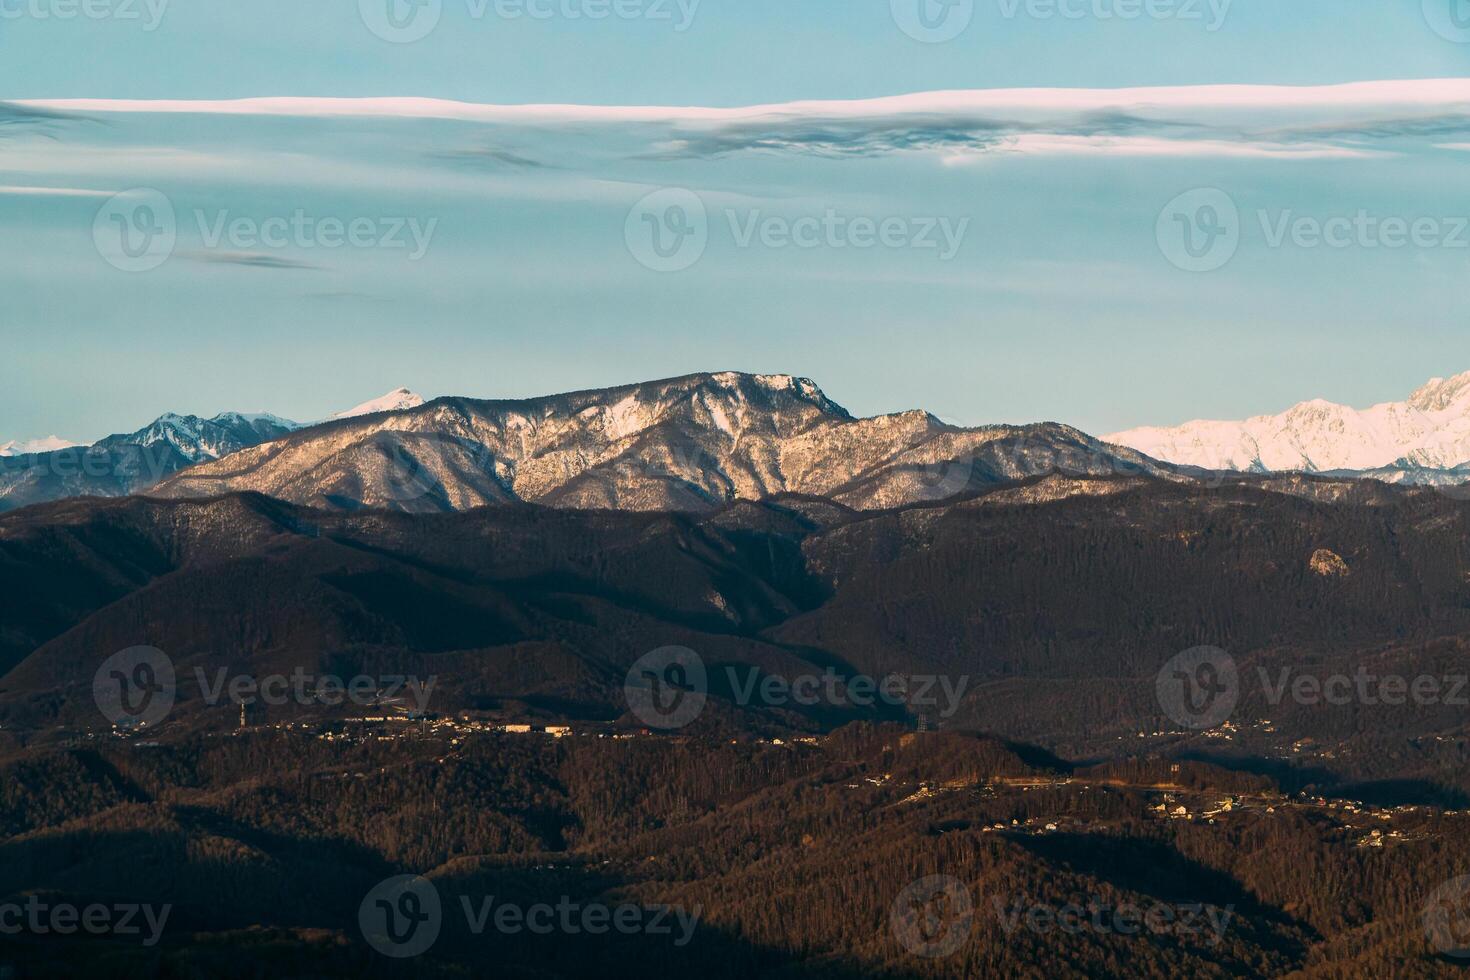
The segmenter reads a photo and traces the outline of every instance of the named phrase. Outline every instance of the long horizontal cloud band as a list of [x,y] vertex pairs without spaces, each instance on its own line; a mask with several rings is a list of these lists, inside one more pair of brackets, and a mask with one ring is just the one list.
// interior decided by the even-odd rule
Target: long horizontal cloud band
[[653,158],[703,158],[755,151],[850,156],[926,151],[956,160],[992,152],[1241,155],[1296,157],[1365,157],[1384,152],[1367,144],[1455,139],[1470,135],[1470,78],[1368,82],[1310,87],[1232,85],[1117,89],[1011,89],[931,92],[866,100],[797,102],[739,108],[475,104],[423,98],[269,98],[221,101],[44,100],[0,104],[0,123],[52,125],[58,117],[137,113],[452,120],[474,123],[574,128],[608,126],[647,130],[645,156]]

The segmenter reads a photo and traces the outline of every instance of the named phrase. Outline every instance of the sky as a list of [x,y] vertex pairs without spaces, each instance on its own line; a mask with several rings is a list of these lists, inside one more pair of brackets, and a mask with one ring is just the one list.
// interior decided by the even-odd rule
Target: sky
[[310,421],[404,384],[428,396],[516,397],[726,368],[803,375],[860,415],[922,407],[956,424],[1061,420],[1093,432],[1268,413],[1315,396],[1360,406],[1402,398],[1430,377],[1470,371],[1470,292],[1470,3],[1465,0],[1028,0],[643,0],[0,0],[0,437],[0,443],[54,434],[83,443],[171,412],[265,411]]

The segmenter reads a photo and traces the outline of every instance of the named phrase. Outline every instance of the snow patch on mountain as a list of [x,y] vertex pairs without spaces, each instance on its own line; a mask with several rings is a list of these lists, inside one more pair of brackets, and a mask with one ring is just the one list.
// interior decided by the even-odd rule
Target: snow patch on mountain
[[54,435],[26,441],[18,441],[14,440],[0,444],[0,457],[10,457],[57,451],[79,447],[83,445],[59,437]]
[[349,409],[330,416],[329,420],[336,420],[386,412],[401,411],[418,407],[425,403],[425,398],[407,388],[399,388],[380,397],[368,401]]
[[1172,427],[1145,427],[1107,435],[1105,441],[1135,449],[1160,460],[1215,469],[1260,472],[1299,470],[1312,472],[1369,470],[1398,463],[1442,470],[1470,461],[1470,371],[1447,379],[1434,378],[1401,402],[1386,402],[1361,410],[1319,399],[1303,402],[1280,414],[1259,416],[1240,421],[1199,420]]
[[226,412],[209,419],[167,412],[147,426],[133,433],[112,436],[99,442],[98,446],[108,448],[131,445],[147,448],[168,447],[175,451],[185,460],[192,463],[216,460],[250,446],[274,439],[300,428],[298,423],[265,413],[250,415],[240,413]]

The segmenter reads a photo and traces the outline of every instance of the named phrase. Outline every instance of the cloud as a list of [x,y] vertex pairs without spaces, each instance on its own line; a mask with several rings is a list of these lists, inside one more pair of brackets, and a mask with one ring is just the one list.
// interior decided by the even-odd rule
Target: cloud
[[[865,100],[796,102],[738,108],[637,106],[493,105],[414,98],[333,99],[273,98],[221,101],[145,101],[69,100],[22,103],[37,112],[168,113],[429,119],[550,128],[614,127],[647,146],[636,157],[658,159],[704,159],[744,153],[804,154],[841,158],[923,152],[946,159],[991,153],[1046,152],[1255,157],[1282,159],[1355,158],[1382,154],[1361,144],[1444,138],[1470,132],[1470,79],[1376,81],[1327,86],[1212,85],[1116,89],[1000,89],[927,92]],[[545,165],[501,146],[440,153],[439,159],[529,170]]]
[[1048,88],[933,91],[861,100],[802,101],[735,108],[542,104],[501,105],[422,98],[356,98],[277,97],[230,100],[113,100],[105,99],[27,100],[10,104],[53,112],[229,114],[316,117],[332,116],[447,119],[505,123],[570,122],[652,122],[728,124],[778,118],[867,118],[907,115],[1018,112],[1113,112],[1133,105],[1172,110],[1274,110],[1295,111],[1392,106],[1401,107],[1470,106],[1470,78],[1371,81],[1322,86],[1228,85],[1080,89]]
[[113,196],[115,192],[80,188],[62,187],[0,185],[0,196],[48,196],[98,198],[107,198]]
[[278,270],[319,270],[320,266],[263,252],[203,250],[180,253],[182,257],[199,262],[235,265],[256,268]]
[[[1373,159],[1391,155],[1386,152],[1317,143],[1290,144],[1196,139],[1178,140],[1150,137],[1077,136],[1071,135],[1033,134],[1005,140],[991,148],[995,151],[1044,156],[1098,156],[1256,158],[1285,160],[1332,159]],[[975,162],[984,154],[956,153],[943,159],[945,164],[952,166]]]
[[28,133],[38,133],[50,136],[58,123],[67,122],[90,121],[84,116],[19,102],[0,102],[0,138]]
[[543,169],[551,166],[537,160],[526,157],[507,149],[496,147],[483,147],[446,151],[429,154],[431,159],[466,165],[499,169],[505,167],[520,169]]

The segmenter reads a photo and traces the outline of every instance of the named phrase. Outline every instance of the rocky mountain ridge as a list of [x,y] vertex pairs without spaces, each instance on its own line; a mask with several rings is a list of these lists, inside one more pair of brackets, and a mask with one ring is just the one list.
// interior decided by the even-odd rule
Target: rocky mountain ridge
[[151,491],[164,497],[194,497],[249,490],[297,503],[348,509],[377,507],[414,512],[451,511],[518,500],[578,509],[709,511],[730,501],[793,493],[824,497],[857,509],[876,509],[956,496],[969,490],[1051,472],[1098,476],[1122,472],[1174,477],[1174,470],[1060,424],[956,428],[923,411],[856,419],[807,378],[723,372],[513,401],[442,398],[408,410],[328,422],[179,473]]

